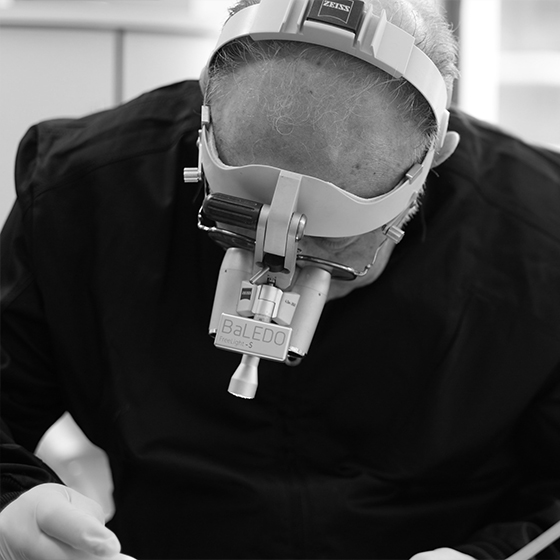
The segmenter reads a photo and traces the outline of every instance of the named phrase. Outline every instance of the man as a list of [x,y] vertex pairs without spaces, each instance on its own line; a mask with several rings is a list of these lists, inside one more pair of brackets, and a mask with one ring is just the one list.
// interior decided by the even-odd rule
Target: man
[[[225,389],[240,355],[215,349],[206,331],[223,250],[196,227],[200,197],[193,202],[195,187],[181,184],[182,168],[196,166],[202,97],[197,84],[187,83],[157,90],[115,110],[81,119],[40,124],[22,142],[17,162],[18,201],[3,231],[3,428],[0,554],[7,558],[122,558],[118,550],[138,558],[229,557],[414,558],[423,560],[508,557],[560,518],[560,155],[532,147],[454,111],[448,133],[434,157],[419,212],[410,207],[402,243],[387,240],[382,228],[348,238],[303,237],[299,247],[304,253],[362,270],[378,255],[368,273],[353,281],[334,280],[309,353],[297,368],[262,360],[258,397],[252,401],[235,399]],[[391,192],[402,176],[432,148],[440,129],[429,107],[409,85],[349,56],[316,46],[240,41],[223,50],[213,64],[205,89],[219,158],[229,166],[267,165],[323,179],[365,199]],[[45,429],[67,409],[88,437],[107,452],[114,477],[116,513],[106,530],[98,506],[68,488],[31,453]],[[373,9],[414,35],[450,85],[455,74],[450,34],[426,2],[370,2]],[[560,558],[559,548],[550,546],[541,557]]]

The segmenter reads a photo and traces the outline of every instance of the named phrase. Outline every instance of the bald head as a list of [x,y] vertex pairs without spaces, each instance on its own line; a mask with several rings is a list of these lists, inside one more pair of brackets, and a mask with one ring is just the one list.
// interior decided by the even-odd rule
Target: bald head
[[268,61],[253,61],[239,68],[234,77],[223,84],[225,95],[216,96],[212,103],[214,130],[220,156],[228,165],[266,164],[321,178],[364,197],[370,197],[389,191],[418,158],[423,142],[422,135],[408,119],[404,119],[382,83],[367,84],[358,78],[365,63],[345,56],[324,57],[321,48],[307,47],[295,56],[276,57]]

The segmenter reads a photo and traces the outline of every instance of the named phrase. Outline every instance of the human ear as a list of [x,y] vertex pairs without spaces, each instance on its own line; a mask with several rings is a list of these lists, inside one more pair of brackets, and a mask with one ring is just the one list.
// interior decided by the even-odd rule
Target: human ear
[[457,132],[451,131],[446,133],[446,134],[442,148],[436,152],[432,165],[432,169],[440,165],[448,159],[455,151],[459,143],[460,139],[460,135]]

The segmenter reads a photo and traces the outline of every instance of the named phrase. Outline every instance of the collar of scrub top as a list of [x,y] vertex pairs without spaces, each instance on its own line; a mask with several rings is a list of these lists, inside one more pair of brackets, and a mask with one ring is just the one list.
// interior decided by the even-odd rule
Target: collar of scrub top
[[296,175],[300,183],[297,210],[307,217],[305,235],[324,237],[347,237],[362,234],[384,226],[399,217],[414,205],[424,184],[435,154],[443,145],[449,118],[448,108],[450,96],[443,78],[432,60],[414,44],[414,37],[388,21],[384,10],[379,17],[373,14],[373,8],[357,0],[261,0],[260,4],[247,7],[233,15],[225,24],[216,46],[201,76],[201,87],[205,92],[208,72],[214,58],[222,47],[238,38],[249,37],[255,41],[266,40],[295,41],[322,46],[343,52],[365,61],[385,71],[394,77],[406,79],[424,96],[432,109],[438,124],[438,138],[421,163],[413,165],[396,187],[385,194],[367,199],[352,194],[331,183],[309,176],[294,174],[278,168],[263,165],[229,166],[223,163],[218,155],[213,137],[209,107],[203,106],[200,142],[200,168],[212,192],[218,192],[269,204],[279,179],[286,174]]

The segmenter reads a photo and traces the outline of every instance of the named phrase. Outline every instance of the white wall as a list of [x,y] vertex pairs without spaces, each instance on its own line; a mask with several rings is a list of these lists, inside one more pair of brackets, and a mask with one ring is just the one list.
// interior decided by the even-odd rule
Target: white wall
[[76,116],[110,106],[114,103],[111,84],[114,74],[114,37],[109,32],[85,30],[0,27],[0,131],[0,222],[3,222],[15,197],[13,177],[13,167],[18,143],[29,126],[42,119],[65,116]]
[[472,115],[495,124],[509,132],[531,142],[559,150],[560,146],[560,20],[560,0],[461,0],[460,22],[459,29],[461,41],[460,56],[459,106]]
[[116,105],[150,89],[187,78],[197,78],[216,40],[219,29],[227,14],[228,0],[136,0],[118,1],[46,0],[42,2],[21,1],[9,2],[3,0],[0,7],[0,224],[3,224],[15,197],[13,171],[17,145],[29,126],[43,119],[79,116]]

